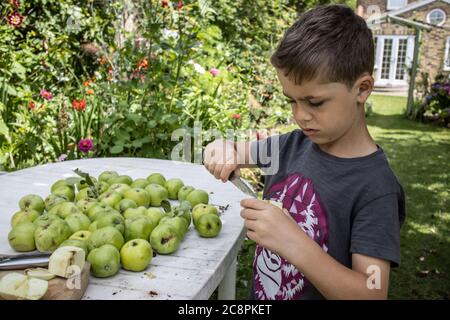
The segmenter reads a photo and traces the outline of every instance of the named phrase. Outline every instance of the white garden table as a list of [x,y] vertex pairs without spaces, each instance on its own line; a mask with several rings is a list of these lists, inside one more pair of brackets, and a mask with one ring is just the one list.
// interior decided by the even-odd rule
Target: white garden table
[[223,183],[217,180],[201,165],[163,160],[139,158],[95,158],[47,164],[1,175],[0,176],[0,254],[11,254],[15,252],[8,245],[7,235],[11,228],[10,223],[11,216],[18,210],[18,200],[26,194],[37,194],[45,198],[50,192],[51,184],[61,178],[76,176],[72,170],[77,168],[97,177],[102,171],[113,170],[123,175],[128,175],[134,178],[145,178],[153,172],[161,173],[167,178],[181,178],[185,184],[211,192],[210,203],[229,207],[221,216],[223,224],[221,233],[215,238],[200,238],[191,224],[190,229],[177,252],[168,256],[160,255],[154,257],[148,269],[142,272],[130,272],[122,269],[113,277],[102,279],[91,276],[89,285],[83,299],[208,299],[217,287],[219,299],[235,299],[236,257],[245,236],[243,221],[239,215],[241,199],[248,197],[230,183]]

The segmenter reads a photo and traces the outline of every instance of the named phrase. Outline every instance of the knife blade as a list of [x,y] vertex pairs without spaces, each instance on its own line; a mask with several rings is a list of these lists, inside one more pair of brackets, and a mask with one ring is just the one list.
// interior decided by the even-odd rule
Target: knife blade
[[44,253],[39,252],[35,253],[24,254],[14,255],[0,255],[0,270],[21,269],[31,267],[43,267],[48,266],[49,260],[51,253]]
[[257,198],[257,194],[256,193],[248,182],[235,174],[236,173],[232,172],[229,177],[229,181],[235,185],[238,189],[250,196],[254,198]]

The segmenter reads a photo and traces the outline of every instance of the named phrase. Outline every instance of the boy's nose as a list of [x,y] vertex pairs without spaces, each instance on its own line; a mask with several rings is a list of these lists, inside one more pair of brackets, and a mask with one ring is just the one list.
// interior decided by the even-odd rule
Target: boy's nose
[[292,109],[294,119],[301,122],[307,122],[311,120],[312,120],[312,115],[303,107],[298,104],[300,103],[297,103]]

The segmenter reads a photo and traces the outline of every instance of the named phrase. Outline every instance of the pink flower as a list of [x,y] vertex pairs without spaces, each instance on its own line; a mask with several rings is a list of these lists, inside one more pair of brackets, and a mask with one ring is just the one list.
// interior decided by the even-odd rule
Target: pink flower
[[52,99],[53,97],[51,92],[44,89],[42,89],[40,93],[41,96],[48,101]]
[[78,144],[78,149],[84,153],[88,153],[89,151],[93,149],[93,143],[92,139],[81,139]]
[[220,70],[215,68],[213,68],[209,70],[210,74],[215,77],[220,74]]
[[62,154],[58,157],[58,161],[61,162],[65,161],[67,159],[67,155],[66,154]]
[[9,1],[11,5],[12,6],[16,8],[19,8],[20,6],[20,0],[9,0]]
[[240,114],[234,114],[230,116],[232,117],[231,118],[238,120],[242,117],[241,116]]
[[20,27],[24,19],[24,16],[17,12],[14,12],[8,16],[7,19],[9,24],[14,27]]

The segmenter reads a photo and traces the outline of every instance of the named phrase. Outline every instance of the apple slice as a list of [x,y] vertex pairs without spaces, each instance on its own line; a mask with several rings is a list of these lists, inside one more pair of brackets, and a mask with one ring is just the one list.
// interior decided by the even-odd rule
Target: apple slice
[[48,271],[53,274],[64,278],[68,278],[73,275],[74,267],[75,266],[79,268],[79,273],[83,269],[85,262],[85,251],[81,248],[73,246],[65,246],[59,248],[53,252],[49,259]]
[[48,289],[48,281],[34,278],[29,278],[28,276],[18,273],[11,273],[4,276],[0,281],[0,296],[7,300],[39,300],[44,296]]
[[54,277],[55,279],[55,275],[49,272],[48,269],[42,268],[32,268],[30,269],[26,269],[25,271],[25,275],[29,276],[31,278],[35,278],[48,281],[53,279]]

